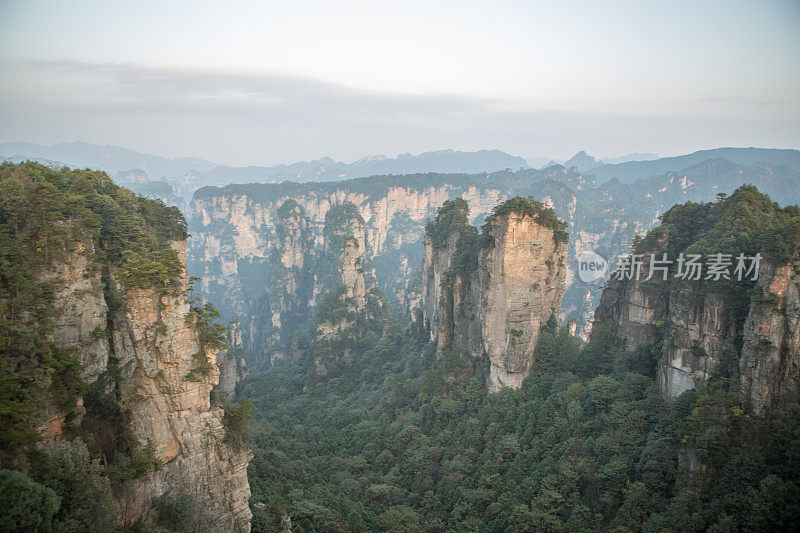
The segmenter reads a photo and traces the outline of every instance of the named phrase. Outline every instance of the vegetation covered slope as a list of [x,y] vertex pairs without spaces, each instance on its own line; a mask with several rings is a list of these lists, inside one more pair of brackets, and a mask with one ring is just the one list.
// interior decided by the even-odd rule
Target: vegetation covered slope
[[[54,316],[53,287],[39,280],[41,272],[65,260],[81,241],[91,239],[96,245],[95,267],[107,272],[110,265],[118,266],[123,281],[129,286],[168,288],[174,284],[183,269],[176,252],[167,246],[169,241],[186,238],[186,223],[177,208],[165,207],[163,203],[140,197],[115,184],[105,173],[87,170],[55,170],[33,163],[14,165],[5,162],[0,167],[0,374],[1,423],[0,450],[4,464],[13,463],[20,450],[38,440],[36,414],[46,399],[68,402],[84,389],[79,376],[80,366],[74,354],[57,348],[48,338]],[[107,282],[106,291],[113,292],[113,287]]]
[[[249,377],[241,392],[255,403],[257,417],[249,438],[255,454],[249,470],[254,502],[264,502],[254,514],[253,531],[271,531],[288,513],[295,531],[756,531],[798,528],[800,516],[800,408],[792,398],[757,417],[750,402],[723,375],[671,401],[662,396],[654,379],[658,354],[647,346],[626,352],[621,341],[602,328],[585,348],[553,319],[543,327],[535,351],[536,364],[521,389],[487,393],[483,386],[487,368],[451,349],[438,356],[420,321],[405,328],[394,322],[356,347],[348,364],[331,368],[323,380],[311,378],[299,368]],[[735,246],[750,254],[761,249],[767,260],[783,261],[796,239],[797,207],[781,209],[749,186],[716,203],[678,205],[665,215],[662,228],[634,246],[640,251],[659,239],[659,231],[671,232],[680,250],[719,252]],[[466,228],[464,204],[449,201],[429,228],[430,238],[443,247],[447,234]]]
[[[0,507],[0,528],[4,531],[110,531],[146,521],[168,523],[160,514],[168,507],[182,516],[191,514],[189,504],[179,506],[178,495],[162,493],[177,486],[165,477],[175,464],[190,464],[182,456],[163,461],[156,450],[169,435],[148,433],[132,421],[142,414],[142,400],[159,394],[139,395],[139,366],[124,364],[136,356],[152,361],[168,351],[177,355],[172,367],[192,365],[171,337],[152,350],[146,343],[156,337],[180,336],[192,338],[180,347],[199,347],[202,363],[211,366],[204,350],[218,349],[222,331],[212,321],[217,314],[212,305],[186,305],[183,261],[174,247],[187,237],[185,220],[177,209],[142,197],[114,184],[105,173],[67,169],[55,170],[31,163],[0,165],[0,464]],[[177,390],[201,390],[194,376],[181,374],[176,384],[160,370],[153,378]],[[138,328],[140,345],[121,347],[127,326]],[[209,397],[206,391],[197,410],[184,418],[199,421]],[[202,422],[209,427],[215,415],[220,425],[221,409]],[[157,412],[161,421],[173,414],[167,409]],[[182,471],[186,479],[201,479],[195,473]],[[222,430],[204,436],[212,443]],[[147,316],[133,317],[133,306]],[[144,492],[147,500],[138,505],[136,499]],[[226,453],[219,444],[213,453]],[[148,492],[157,477],[159,486]],[[197,483],[208,490],[205,479]]]
[[[641,260],[641,276],[619,276],[608,283],[595,316],[595,334],[608,328],[630,348],[649,346],[657,360],[656,379],[665,394],[676,396],[688,388],[700,386],[710,378],[729,377],[732,385],[751,395],[756,412],[788,397],[797,398],[800,387],[800,233],[800,209],[796,206],[781,207],[751,186],[742,186],[729,196],[721,194],[715,203],[688,203],[670,208],[662,218],[662,224],[634,243],[634,257]],[[693,257],[701,271],[686,266]],[[712,271],[716,259],[724,268]],[[659,266],[654,260],[668,259]],[[752,258],[760,256],[758,264]]]
[[[739,254],[752,259],[758,253],[765,263],[774,266],[791,265],[800,255],[800,208],[796,205],[781,207],[753,186],[744,184],[729,195],[719,194],[716,202],[701,203],[689,202],[671,207],[661,218],[661,225],[648,232],[644,238],[634,238],[633,252],[649,260],[649,253],[666,254],[668,260],[675,262],[666,281],[672,290],[690,293],[695,300],[706,291],[722,294],[735,329],[741,330],[753,297],[760,298],[762,293],[754,294],[757,286],[752,274],[740,278],[735,273]],[[684,280],[676,276],[677,261],[680,255],[701,255],[705,259],[715,254],[723,254],[730,258],[730,276],[710,278],[705,272],[698,280]]]
[[242,393],[253,400],[258,412],[250,438],[255,454],[249,470],[254,500],[268,504],[254,515],[253,531],[270,531],[287,512],[292,518],[294,531],[593,531],[597,530],[644,531],[761,530],[779,525],[797,525],[800,428],[797,406],[787,406],[768,419],[758,420],[741,397],[719,385],[687,393],[673,403],[662,398],[639,354],[622,354],[615,344],[600,339],[581,352],[574,338],[551,323],[541,334],[536,356],[539,365],[520,390],[486,394],[480,377],[483,370],[452,356],[435,362],[434,351],[421,331],[394,329],[373,346],[357,353],[353,363],[330,372],[324,381],[308,382],[302,373],[283,371],[252,377],[245,384]]

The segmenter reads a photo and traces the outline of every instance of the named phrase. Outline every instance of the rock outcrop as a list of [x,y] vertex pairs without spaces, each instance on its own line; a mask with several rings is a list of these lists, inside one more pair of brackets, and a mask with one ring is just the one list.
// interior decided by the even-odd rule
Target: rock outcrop
[[555,229],[538,223],[535,216],[513,210],[505,214],[497,216],[491,221],[490,234],[495,244],[479,259],[479,271],[483,298],[485,302],[483,309],[482,330],[485,351],[490,361],[489,388],[493,391],[505,386],[519,388],[535,363],[533,355],[540,329],[553,316],[557,316],[563,298],[566,261],[566,243],[556,238]]
[[422,271],[423,286],[422,291],[422,315],[425,325],[431,336],[432,341],[438,333],[438,328],[434,326],[440,314],[440,308],[442,296],[442,286],[445,274],[449,272],[459,236],[458,231],[454,231],[447,236],[444,246],[434,246],[432,237],[428,234],[425,239],[425,248]]
[[[153,449],[156,457],[164,466],[140,480],[131,481],[126,503],[128,518],[135,523],[137,517],[146,518],[152,513],[150,505],[153,499],[168,491],[174,494],[186,494],[193,498],[204,529],[220,531],[249,531],[250,512],[248,502],[250,494],[246,470],[250,457],[249,452],[236,451],[223,442],[225,430],[222,424],[223,410],[210,404],[210,391],[220,381],[214,352],[207,353],[208,374],[198,379],[187,378],[198,364],[195,354],[202,353],[197,333],[186,320],[190,310],[184,295],[185,285],[174,295],[160,295],[153,289],[134,289],[127,291],[126,305],[112,317],[114,354],[118,358],[122,379],[119,383],[122,404],[128,406],[132,433],[140,443]],[[185,265],[185,242],[175,242],[175,246]]]
[[752,399],[756,411],[763,411],[776,398],[800,401],[800,269],[797,262],[792,265],[784,265],[777,268],[767,264],[762,268],[760,285],[765,296],[752,303],[743,330],[743,344],[739,361],[742,391]]
[[[90,513],[67,501],[75,498],[73,481],[52,483],[61,530],[149,529],[165,524],[159,506],[179,502],[186,515],[179,527],[199,531],[250,531],[249,488],[246,470],[251,454],[226,443],[239,434],[226,435],[223,409],[211,402],[211,391],[220,379],[215,357],[222,343],[213,305],[200,303],[190,293],[191,278],[186,275],[186,222],[178,209],[137,195],[115,184],[106,173],[88,170],[53,169],[29,162],[18,165],[3,164],[0,173],[0,217],[3,248],[3,281],[0,285],[3,338],[0,348],[0,380],[3,384],[1,456],[4,468],[13,467],[32,480],[48,481],[43,474],[56,453],[68,453],[76,468],[65,468],[67,475],[89,475],[98,478],[87,482],[99,490],[86,496],[98,505]],[[91,474],[81,474],[77,457],[85,454],[96,462]]]
[[232,322],[227,329],[227,346],[217,356],[217,363],[219,367],[220,374],[219,381],[219,387],[221,391],[230,402],[235,398],[237,385],[244,379],[248,371],[246,359],[242,343],[242,331],[238,322]]
[[320,259],[321,267],[317,276],[315,292],[322,295],[318,309],[312,350],[315,374],[322,377],[334,366],[351,355],[352,347],[381,316],[386,310],[385,298],[377,285],[367,252],[368,246],[364,221],[354,205],[345,203],[335,207],[328,213],[324,232],[325,240]]
[[[595,316],[595,328],[605,325],[612,327],[613,335],[623,341],[627,350],[633,350],[643,345],[655,346],[660,354],[656,368],[656,379],[664,395],[673,399],[688,390],[703,386],[713,376],[730,376],[738,380],[743,392],[751,398],[756,411],[761,411],[779,397],[797,397],[800,374],[800,277],[789,264],[777,268],[763,263],[755,294],[764,294],[749,305],[744,323],[735,320],[730,307],[721,294],[706,292],[698,295],[691,286],[673,287],[663,281],[612,280],[605,290]],[[644,266],[641,277],[646,277],[648,270]],[[649,261],[650,254],[644,254],[644,262]]]
[[[164,494],[189,496],[204,531],[249,531],[250,512],[248,502],[250,492],[246,472],[250,452],[235,450],[224,442],[223,410],[210,404],[210,391],[220,381],[214,351],[208,351],[201,363],[208,372],[195,379],[187,378],[198,366],[197,355],[202,353],[197,331],[192,325],[184,280],[171,291],[134,288],[123,290],[121,285],[111,281],[123,296],[121,305],[114,306],[107,301],[102,287],[101,270],[92,266],[94,247],[91,241],[80,242],[70,259],[46,274],[42,279],[59,288],[54,305],[58,311],[52,336],[54,343],[63,348],[75,348],[80,357],[83,379],[90,384],[106,378],[106,394],[117,399],[123,420],[104,420],[108,426],[124,424],[119,430],[131,436],[131,441],[152,452],[152,460],[162,465],[138,478],[129,480],[117,491],[123,513],[119,521],[127,525],[154,521],[153,500]],[[62,438],[64,417],[61,413],[43,428],[46,439]],[[171,244],[185,266],[185,241],[176,241]],[[78,418],[71,421],[79,424],[85,411],[79,400]],[[109,363],[113,358],[116,368],[112,378]],[[97,441],[96,435],[87,435],[89,443]]]
[[88,382],[93,382],[107,368],[110,349],[106,330],[108,319],[108,312],[102,289],[103,282],[100,270],[92,267],[95,244],[90,238],[79,242],[67,260],[41,275],[40,280],[56,288],[53,300],[55,311],[52,336],[55,344],[61,348],[80,347],[81,377]]
[[[755,412],[764,412],[777,400],[797,400],[800,380],[800,271],[798,264],[796,234],[773,228],[787,219],[786,213],[750,188],[743,187],[734,195],[715,204],[677,206],[665,214],[663,224],[637,245],[635,253],[641,264],[640,275],[611,280],[605,289],[595,316],[595,329],[605,328],[630,351],[648,345],[657,354],[656,379],[664,395],[673,399],[688,390],[704,386],[711,378],[724,377],[751,399]],[[665,253],[674,262],[683,251],[710,253],[719,242],[726,242],[724,232],[733,231],[726,213],[745,208],[758,211],[759,222],[737,221],[748,227],[753,241],[741,241],[741,252],[750,257],[763,252],[757,280],[744,276],[740,281],[735,273],[737,250],[731,250],[730,279],[708,280],[704,272],[699,280],[678,278],[677,265],[671,266],[666,278],[661,270],[650,276],[651,257],[660,260]],[[766,241],[786,238],[787,249],[778,265],[763,246]],[[701,209],[709,211],[702,223],[692,222],[692,214]]]
[[468,204],[458,201],[446,203],[428,228],[423,273],[423,318],[425,326],[436,341],[439,352],[449,347],[474,358],[487,358],[489,363],[487,386],[491,392],[504,387],[519,388],[535,364],[534,352],[541,326],[557,315],[563,295],[566,264],[566,232],[551,211],[536,202],[515,198],[496,208],[480,236],[467,222]]

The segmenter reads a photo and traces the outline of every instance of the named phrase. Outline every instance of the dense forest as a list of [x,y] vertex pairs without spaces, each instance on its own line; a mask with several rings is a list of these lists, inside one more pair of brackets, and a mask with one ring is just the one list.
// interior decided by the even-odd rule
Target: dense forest
[[[800,407],[791,399],[760,418],[728,374],[713,377],[703,388],[687,391],[673,401],[663,398],[655,381],[658,351],[648,344],[631,351],[602,327],[584,347],[553,319],[543,328],[534,355],[535,367],[521,389],[486,393],[484,363],[452,348],[439,357],[420,321],[406,325],[388,316],[381,336],[375,328],[351,350],[353,355],[319,377],[308,359],[291,368],[248,377],[238,391],[256,406],[249,442],[255,454],[249,470],[254,506],[253,531],[273,531],[288,514],[295,532],[328,531],[761,531],[797,528],[800,515]],[[663,225],[633,245],[641,251],[670,231],[676,236],[671,251],[740,248],[748,254],[761,249],[770,261],[787,262],[795,256],[800,214],[796,207],[782,209],[751,187],[743,187],[728,199],[722,194],[716,203],[678,205],[663,216]],[[465,226],[464,206],[452,201],[440,211],[450,226]],[[748,306],[753,284],[735,294],[738,305]],[[435,244],[443,244],[443,236],[431,234]],[[724,282],[713,290],[730,290]]]
[[[755,418],[744,400],[721,380],[700,391],[689,391],[673,403],[662,398],[653,380],[648,353],[623,353],[609,338],[598,339],[582,350],[565,329],[549,324],[536,349],[537,368],[521,389],[486,394],[479,369],[455,354],[438,361],[424,334],[394,323],[382,339],[321,379],[310,380],[302,368],[249,377],[241,391],[257,408],[250,439],[255,455],[249,470],[253,501],[268,504],[254,514],[253,531],[272,531],[286,513],[292,517],[293,531],[375,530],[398,531],[591,531],[596,530],[639,531],[762,531],[796,523],[800,510],[797,480],[800,475],[800,412],[796,405],[783,408],[765,421]],[[692,471],[690,462],[703,465]]]

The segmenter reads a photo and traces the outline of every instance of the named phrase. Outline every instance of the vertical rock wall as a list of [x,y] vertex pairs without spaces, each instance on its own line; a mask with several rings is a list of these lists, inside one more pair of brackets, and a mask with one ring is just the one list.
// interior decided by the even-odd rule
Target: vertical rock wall
[[519,388],[535,364],[534,351],[541,326],[558,313],[564,291],[567,245],[556,238],[554,229],[538,222],[535,216],[512,211],[492,218],[487,235],[475,237],[478,248],[470,252],[478,255],[475,270],[453,267],[462,228],[453,228],[444,246],[434,247],[430,234],[426,239],[425,259],[423,267],[423,317],[432,339],[436,339],[439,351],[449,347],[476,358],[487,358],[489,363],[488,390],[497,391],[503,387]]
[[[180,286],[165,293],[154,289],[130,289],[124,293],[124,303],[114,310],[106,301],[100,271],[92,262],[93,246],[90,241],[80,244],[71,258],[42,278],[57,287],[55,305],[58,311],[52,341],[64,348],[75,348],[79,355],[85,380],[91,384],[102,376],[112,379],[106,386],[106,393],[116,397],[123,419],[99,421],[110,426],[120,425],[139,446],[150,449],[161,466],[136,479],[128,480],[119,492],[122,523],[129,525],[154,520],[155,512],[151,506],[153,499],[162,495],[190,496],[203,531],[249,531],[250,512],[248,502],[250,492],[246,472],[250,452],[235,450],[224,442],[223,410],[210,404],[210,391],[220,380],[214,352],[208,353],[205,362],[208,372],[197,379],[188,378],[198,364],[199,342],[185,294],[185,278]],[[45,438],[57,438],[62,434],[63,418],[56,415],[44,429]],[[185,266],[186,242],[171,243]],[[112,358],[118,368],[112,373],[109,364]]]

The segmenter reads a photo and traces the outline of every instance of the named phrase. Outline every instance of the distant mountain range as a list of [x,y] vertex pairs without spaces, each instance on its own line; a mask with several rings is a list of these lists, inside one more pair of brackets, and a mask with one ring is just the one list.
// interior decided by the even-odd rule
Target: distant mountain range
[[235,183],[272,182],[322,182],[381,175],[398,175],[419,173],[466,174],[490,173],[509,169],[513,171],[530,168],[546,168],[559,163],[568,169],[573,167],[599,184],[616,180],[623,184],[676,171],[711,160],[723,158],[735,163],[748,166],[768,165],[800,170],[800,151],[790,149],[738,148],[717,148],[674,157],[659,158],[653,153],[634,153],[619,157],[600,159],[581,151],[565,162],[542,158],[522,158],[497,150],[482,150],[471,152],[448,150],[430,151],[418,155],[402,154],[392,159],[381,155],[366,157],[351,163],[344,163],[328,157],[310,161],[276,165],[239,167],[223,165],[199,158],[187,157],[172,159],[110,145],[103,146],[82,142],[60,143],[50,147],[28,142],[0,143],[0,158],[17,162],[32,159],[46,164],[93,168],[105,170],[123,185],[141,188],[145,182],[165,181],[173,187],[175,195],[187,202],[198,188],[209,185],[222,186]]
[[130,175],[145,173],[148,179],[179,178],[189,175],[201,182],[200,185],[220,185],[239,182],[265,182],[289,180],[303,182],[330,181],[374,175],[396,175],[423,172],[456,173],[479,173],[508,169],[517,170],[528,166],[525,159],[497,150],[481,150],[474,152],[443,150],[427,152],[418,155],[402,154],[393,159],[381,155],[366,157],[352,163],[340,162],[328,157],[310,161],[276,165],[236,167],[223,165],[202,159],[189,157],[171,159],[110,145],[103,146],[82,142],[60,143],[50,147],[30,142],[0,143],[0,156],[16,163],[30,158],[45,164],[101,169],[124,178]]
[[565,166],[567,168],[575,167],[583,172],[602,165],[610,165],[633,161],[646,161],[658,159],[658,155],[654,153],[648,153],[636,152],[617,157],[599,159],[588,154],[584,151],[580,151],[571,158],[567,160],[554,159],[543,157],[529,157],[525,159],[532,168],[544,168],[558,164]]
[[747,166],[769,165],[774,166],[783,166],[800,171],[800,151],[791,149],[735,148],[717,148],[708,150],[702,150],[679,156],[659,158],[654,154],[646,153],[635,153],[620,157],[601,160],[581,151],[566,161],[552,160],[540,168],[559,164],[569,169],[575,167],[580,172],[594,177],[599,184],[615,179],[622,183],[632,183],[639,180],[679,170],[711,160],[723,158],[735,163]]
[[710,160],[722,158],[741,165],[750,166],[768,165],[775,166],[784,166],[793,169],[800,170],[800,151],[792,149],[734,148],[717,148],[708,150],[701,150],[686,155],[662,158],[649,161],[630,161],[617,164],[601,165],[587,170],[586,173],[594,175],[599,183],[615,179],[623,183],[630,183],[640,179],[663,175],[668,172],[680,170]]
[[201,180],[208,183],[221,184],[252,181],[265,182],[274,182],[288,180],[302,182],[336,181],[349,178],[365,177],[373,175],[399,175],[425,172],[448,173],[478,173],[509,169],[516,170],[529,167],[527,163],[522,157],[513,156],[499,150],[481,150],[474,152],[466,152],[450,150],[442,150],[422,153],[418,155],[402,154],[394,158],[379,156],[367,157],[351,163],[343,163],[327,157],[322,159],[285,165],[239,167],[219,166],[209,170],[192,173]]
[[113,176],[114,174],[138,169],[144,171],[150,179],[157,179],[161,177],[175,177],[182,176],[191,170],[207,170],[215,167],[219,164],[198,158],[188,157],[172,159],[111,145],[99,145],[82,142],[59,143],[50,147],[30,142],[0,143],[0,155],[9,160],[16,162],[32,159],[40,162],[72,167],[101,169]]

